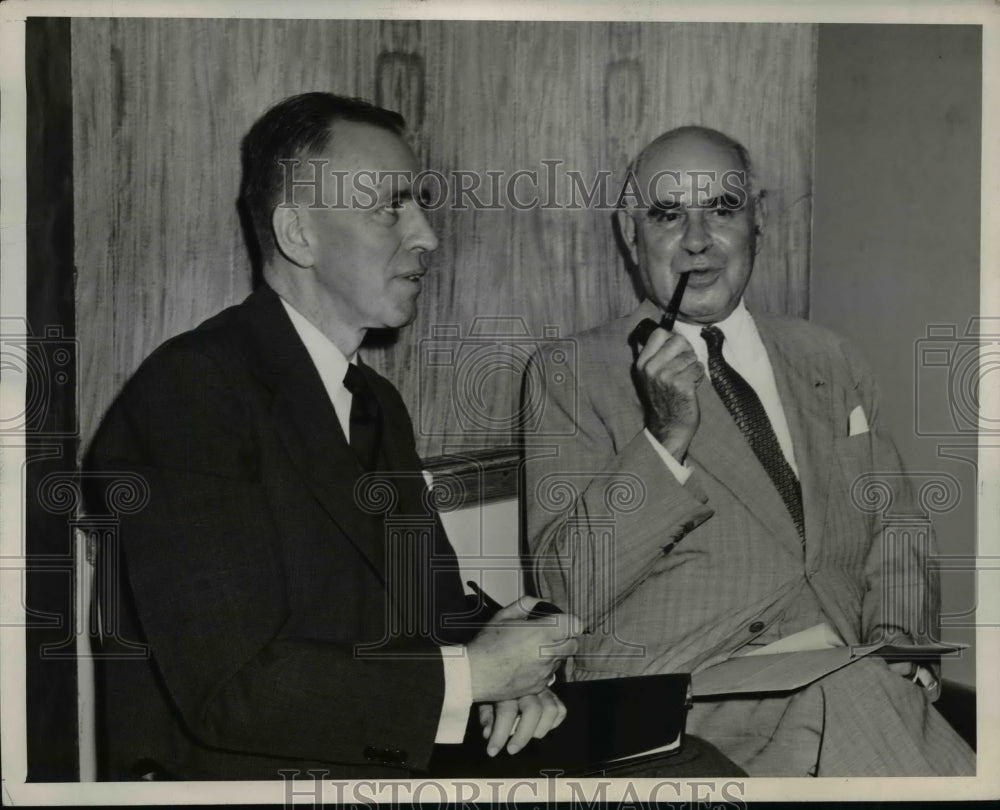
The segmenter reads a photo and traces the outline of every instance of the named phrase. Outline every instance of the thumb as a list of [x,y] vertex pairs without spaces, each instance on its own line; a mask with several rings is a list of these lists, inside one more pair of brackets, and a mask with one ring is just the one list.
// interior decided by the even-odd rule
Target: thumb
[[560,613],[551,614],[532,623],[540,628],[544,627],[549,638],[562,640],[577,638],[583,630],[583,622],[575,614],[558,612]]
[[540,601],[538,598],[524,595],[514,602],[506,606],[495,614],[494,620],[525,620],[534,606]]
[[492,732],[494,719],[494,712],[492,704],[481,704],[479,707],[479,720],[482,731],[482,735],[484,739],[488,739]]
[[574,637],[578,636],[582,633],[584,628],[583,622],[577,615],[570,613],[566,613],[561,618],[566,624],[568,637]]

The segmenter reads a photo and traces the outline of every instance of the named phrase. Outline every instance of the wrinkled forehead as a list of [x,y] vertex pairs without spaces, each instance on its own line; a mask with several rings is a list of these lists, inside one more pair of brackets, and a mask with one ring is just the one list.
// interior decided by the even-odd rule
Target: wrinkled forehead
[[707,204],[722,197],[735,195],[745,201],[749,192],[749,178],[747,170],[733,146],[726,142],[699,134],[682,136],[652,143],[638,158],[634,170],[635,178],[643,193],[643,198],[650,203],[670,201],[675,204],[696,206]]

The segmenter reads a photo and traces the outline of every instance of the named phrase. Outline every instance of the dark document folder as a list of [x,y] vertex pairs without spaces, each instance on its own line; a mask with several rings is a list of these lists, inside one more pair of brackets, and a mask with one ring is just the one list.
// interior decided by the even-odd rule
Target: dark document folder
[[493,759],[487,755],[476,708],[471,711],[464,742],[458,745],[436,745],[429,772],[436,777],[541,777],[544,771],[560,771],[567,776],[578,776],[635,764],[680,750],[688,705],[690,678],[689,674],[668,674],[561,683],[551,687],[567,707],[567,715],[562,724],[541,739],[532,739],[518,754],[510,755],[503,749]]

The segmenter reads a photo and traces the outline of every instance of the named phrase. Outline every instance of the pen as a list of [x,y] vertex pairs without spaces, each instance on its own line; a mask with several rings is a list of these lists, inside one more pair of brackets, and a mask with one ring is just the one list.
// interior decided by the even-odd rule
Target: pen
[[[528,614],[527,619],[532,620],[552,615],[561,614],[562,612],[557,606],[549,602],[543,601],[538,601]],[[469,580],[467,584],[480,598],[485,606],[491,610],[498,611],[503,607],[479,586],[475,581]]]
[[475,581],[469,580],[467,584],[480,598],[485,607],[495,611],[501,610],[502,606],[480,587]]

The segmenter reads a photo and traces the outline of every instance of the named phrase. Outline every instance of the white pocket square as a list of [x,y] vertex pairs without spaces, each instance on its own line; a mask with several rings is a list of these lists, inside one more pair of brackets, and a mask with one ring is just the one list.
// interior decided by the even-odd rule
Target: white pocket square
[[869,432],[869,426],[863,408],[859,405],[852,410],[849,417],[849,436],[854,436]]

